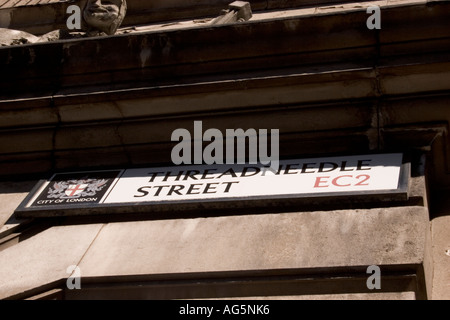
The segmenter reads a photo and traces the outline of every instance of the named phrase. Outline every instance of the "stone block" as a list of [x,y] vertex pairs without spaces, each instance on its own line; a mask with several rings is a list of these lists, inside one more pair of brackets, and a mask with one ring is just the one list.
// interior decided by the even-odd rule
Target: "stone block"
[[56,132],[55,141],[55,149],[84,149],[114,146],[121,145],[121,139],[117,132],[117,127],[113,124],[107,124],[105,125],[77,126],[66,126],[62,127]]
[[83,256],[103,225],[95,224],[89,225],[52,227],[28,239],[6,249],[0,252],[0,261],[5,262],[0,264],[0,299],[6,298],[25,293],[31,294],[36,291],[42,290],[41,288],[61,281],[70,276],[67,272],[67,268],[80,262]]
[[241,19],[244,21],[250,20],[252,17],[252,11],[251,6],[249,2],[241,1],[235,1],[230,4],[229,5],[229,9],[232,10],[237,11],[237,20]]
[[11,217],[16,209],[27,195],[32,189],[37,182],[37,181],[14,182],[12,181],[5,181],[0,183],[0,235],[11,227],[16,225],[16,223],[9,225],[5,225],[6,223]]
[[305,270],[344,267],[348,268],[373,265],[419,266],[424,262],[425,242],[429,226],[427,209],[419,207],[394,208],[361,210],[344,210],[325,212],[306,212],[279,214],[249,215],[191,219],[130,222],[108,224],[103,230],[83,259],[81,267],[87,277],[156,274],[170,274],[249,271],[254,270],[263,271],[285,269]]
[[42,151],[47,151],[52,150],[53,146],[53,130],[50,128],[39,128],[34,130],[12,130],[8,132],[1,135],[0,138],[1,152],[2,154],[11,153],[20,153]]
[[99,103],[88,103],[69,105],[64,105],[58,106],[60,118],[62,123],[68,123],[90,121],[94,120],[97,121],[101,120],[120,119],[122,118],[121,112],[115,104],[114,102],[101,102]]
[[431,298],[434,300],[450,300],[450,232],[449,234],[450,226],[450,216],[446,215],[433,219],[431,224],[432,232],[432,251],[434,266],[434,272],[432,294]]

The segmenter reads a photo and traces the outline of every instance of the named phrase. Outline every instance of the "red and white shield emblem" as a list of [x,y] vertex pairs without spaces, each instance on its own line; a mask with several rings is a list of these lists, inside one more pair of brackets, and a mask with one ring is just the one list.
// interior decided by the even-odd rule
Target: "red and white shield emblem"
[[80,184],[76,185],[69,185],[69,187],[65,190],[65,194],[70,197],[76,196],[82,193],[88,186],[88,184]]

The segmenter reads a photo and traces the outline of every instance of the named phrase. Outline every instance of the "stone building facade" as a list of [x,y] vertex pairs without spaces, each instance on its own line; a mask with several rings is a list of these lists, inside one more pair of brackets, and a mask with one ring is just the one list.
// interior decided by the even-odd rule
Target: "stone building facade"
[[[329,299],[450,299],[450,204],[449,200],[450,170],[448,126],[450,119],[450,2],[442,0],[328,1],[249,1],[253,13],[249,20],[210,24],[231,1],[148,1],[128,0],[126,17],[115,35],[80,36],[53,41],[20,43],[0,47],[0,298],[5,299],[185,299],[214,298]],[[170,203],[148,208],[109,212],[74,214],[64,209],[49,209],[47,213],[21,215],[18,209],[37,184],[59,173],[173,166],[171,152],[176,144],[170,137],[177,128],[193,129],[194,121],[202,121],[204,129],[278,129],[280,159],[297,159],[343,157],[355,155],[401,154],[407,167],[406,198],[394,199],[385,194],[374,197],[370,202],[352,200],[352,194],[332,203],[321,197],[316,201],[285,206],[272,203],[270,197],[243,207],[231,202],[220,208],[201,204],[188,210],[164,210]],[[0,1],[0,28],[18,30],[40,37],[54,30],[65,30],[68,5],[83,5],[82,1],[4,1]],[[367,28],[369,6],[381,8],[381,29]],[[381,271],[381,288],[368,288],[368,266],[378,266]],[[79,275],[81,289],[68,288],[67,279]]]

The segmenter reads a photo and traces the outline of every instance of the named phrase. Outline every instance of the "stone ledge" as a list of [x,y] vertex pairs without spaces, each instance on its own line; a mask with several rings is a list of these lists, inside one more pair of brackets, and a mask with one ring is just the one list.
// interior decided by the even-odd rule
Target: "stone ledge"
[[[349,12],[338,12],[331,14],[256,21],[233,25],[193,28],[184,30],[160,31],[93,38],[85,40],[69,40],[4,48],[0,49],[0,58],[5,59],[4,77],[8,81],[2,81],[3,99],[21,98],[22,91],[17,89],[17,83],[32,87],[34,97],[66,89],[76,92],[83,91],[89,86],[124,88],[131,85],[142,87],[149,84],[160,86],[188,81],[195,77],[201,81],[222,77],[227,73],[235,75],[250,73],[270,65],[272,70],[287,68],[302,68],[306,71],[311,68],[331,68],[345,61],[359,67],[367,68],[375,66],[380,62],[379,67],[398,65],[409,65],[433,62],[437,63],[445,61],[449,46],[446,40],[449,36],[448,1],[431,7],[423,4],[386,8],[383,14],[384,28],[377,33],[364,27],[367,15],[363,9]],[[126,51],[117,51],[117,47],[128,47]],[[241,39],[232,44],[227,39]]]
[[77,263],[85,279],[116,277],[133,279],[137,276],[155,277],[160,279],[182,279],[214,276],[218,274],[274,275],[293,274],[308,276],[318,272],[333,277],[346,272],[355,276],[370,265],[378,265],[384,270],[387,278],[396,274],[415,274],[418,282],[412,287],[420,297],[427,296],[423,291],[425,280],[423,266],[425,262],[429,227],[428,209],[420,207],[392,208],[360,210],[342,210],[327,212],[305,212],[278,214],[246,215],[191,219],[129,222],[87,225],[55,226],[0,252],[0,259],[7,259],[10,263],[0,265],[0,275],[4,280],[0,285],[0,296],[4,298],[32,290],[64,279],[66,267]]
[[[221,10],[226,8],[234,0],[195,0],[197,1],[175,0],[170,1],[164,0],[156,0],[151,2],[139,0],[127,0],[128,8],[128,12],[123,24],[123,26],[131,26],[142,25],[151,23],[180,21],[188,19],[196,19],[217,16]],[[38,35],[43,34],[58,29],[62,29],[66,27],[65,21],[67,17],[66,9],[69,5],[76,4],[83,6],[86,0],[70,1],[45,3],[37,5],[29,5],[17,7],[0,6],[0,28],[7,28],[21,30]],[[315,7],[325,3],[329,6],[334,3],[341,4],[346,4],[353,1],[343,0],[292,0],[288,1],[278,0],[251,0],[252,11],[259,12],[306,7]],[[402,4],[415,2],[413,0],[401,0]]]

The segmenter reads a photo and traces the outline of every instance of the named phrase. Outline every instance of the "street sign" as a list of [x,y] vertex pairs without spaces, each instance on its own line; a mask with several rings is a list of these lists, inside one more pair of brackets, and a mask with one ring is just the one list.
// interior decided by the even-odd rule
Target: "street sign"
[[374,154],[370,155],[281,160],[276,170],[268,166],[247,164],[174,166],[147,168],[135,168],[89,172],[57,173],[47,180],[41,181],[23,202],[16,211],[18,217],[121,213],[138,213],[167,212],[206,209],[226,208],[299,206],[299,210],[315,205],[319,211],[322,204],[364,203],[386,201],[406,201],[408,196],[407,190],[409,174],[408,164],[404,164],[402,154]]

